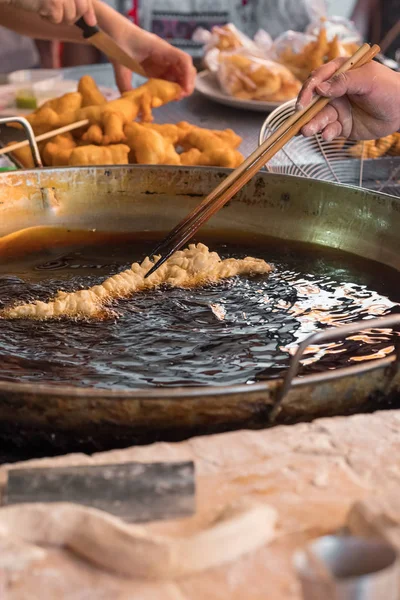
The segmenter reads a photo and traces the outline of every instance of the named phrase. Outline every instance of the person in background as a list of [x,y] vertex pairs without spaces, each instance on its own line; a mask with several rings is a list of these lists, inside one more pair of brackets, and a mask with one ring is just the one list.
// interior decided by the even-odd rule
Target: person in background
[[311,136],[319,132],[327,142],[341,136],[355,140],[369,140],[387,136],[400,130],[400,74],[374,61],[362,67],[337,76],[332,77],[336,71],[346,59],[340,58],[326,64],[313,72],[302,88],[298,97],[297,108],[301,109],[309,105],[315,93],[331,99],[330,103],[302,129],[302,135]]
[[389,58],[396,59],[396,52],[400,47],[400,0],[358,0],[355,7],[352,15],[352,19],[363,37],[372,43],[376,43],[380,45],[383,53]]
[[[96,23],[140,63],[148,77],[157,77],[180,83],[184,96],[189,94],[194,90],[195,72],[192,60],[189,55],[172,46],[158,37],[143,30],[102,2],[95,0],[0,0],[0,25],[20,34],[36,39],[51,40],[61,40],[85,44],[81,30],[73,24],[82,16],[91,25]],[[121,92],[131,89],[132,73],[122,65],[114,64],[116,82]]]
[[194,56],[201,56],[203,47],[201,43],[196,44],[192,38],[195,31],[198,27],[210,30],[215,26],[220,26],[230,22],[248,36],[253,37],[259,29],[263,29],[274,38],[278,36],[289,29],[299,31],[303,31],[313,19],[324,14],[325,4],[323,0],[169,0],[132,0],[135,7],[135,12],[141,26],[167,40],[173,45],[189,52]]
[[25,68],[29,69],[38,67],[40,63],[40,58],[39,53],[34,41],[11,30],[0,26],[0,73],[4,74]]

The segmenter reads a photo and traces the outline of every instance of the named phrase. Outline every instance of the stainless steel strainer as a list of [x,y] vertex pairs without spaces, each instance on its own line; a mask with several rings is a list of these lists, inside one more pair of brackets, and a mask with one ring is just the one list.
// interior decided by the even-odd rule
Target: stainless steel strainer
[[[356,143],[342,138],[329,142],[324,141],[321,136],[318,134],[309,138],[298,136],[294,138],[279,152],[271,159],[265,168],[271,172],[288,174],[340,183],[344,183],[391,194],[400,197],[400,157],[390,156],[373,159],[365,159],[352,156],[351,149]],[[265,121],[261,129],[259,139],[260,144],[295,112],[295,99],[284,104],[272,112]]]

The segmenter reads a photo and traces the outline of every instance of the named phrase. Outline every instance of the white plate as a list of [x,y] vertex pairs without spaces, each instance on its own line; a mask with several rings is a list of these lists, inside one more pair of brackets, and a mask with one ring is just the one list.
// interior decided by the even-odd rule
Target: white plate
[[198,74],[196,80],[196,90],[208,98],[214,101],[224,105],[236,108],[260,112],[270,112],[283,104],[283,102],[271,102],[240,99],[230,96],[221,90],[219,83],[215,75],[207,70]]
[[[15,91],[17,86],[10,84],[0,85],[0,117],[5,117],[18,115],[23,116],[31,113],[33,109],[25,109],[17,108],[15,102]],[[55,88],[54,93],[54,97],[60,96],[71,91],[76,91],[78,82],[74,80],[62,80]],[[99,88],[108,101],[119,97],[117,90],[100,86]]]

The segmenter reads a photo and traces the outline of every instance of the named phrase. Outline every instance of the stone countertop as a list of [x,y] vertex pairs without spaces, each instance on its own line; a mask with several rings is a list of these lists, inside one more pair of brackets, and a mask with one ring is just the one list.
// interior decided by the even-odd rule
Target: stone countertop
[[[130,461],[177,461],[188,459],[195,461],[197,474],[197,514],[191,518],[173,522],[148,525],[153,530],[175,534],[188,534],[210,522],[225,506],[238,499],[249,499],[269,504],[278,511],[278,526],[275,540],[258,551],[230,564],[172,583],[148,583],[124,580],[96,569],[66,551],[53,549],[42,562],[27,566],[23,558],[0,538],[0,582],[8,600],[37,599],[80,600],[84,597],[99,600],[141,600],[161,598],[171,600],[299,600],[299,588],[292,569],[293,552],[312,538],[334,531],[343,526],[350,506],[357,500],[386,493],[400,494],[400,412],[389,411],[372,414],[318,420],[310,424],[301,424],[260,431],[242,431],[198,438],[175,444],[161,443],[89,456],[75,455],[29,462],[29,466],[116,463]],[[4,486],[8,466],[1,466],[0,480]],[[22,462],[12,468],[28,465]]]

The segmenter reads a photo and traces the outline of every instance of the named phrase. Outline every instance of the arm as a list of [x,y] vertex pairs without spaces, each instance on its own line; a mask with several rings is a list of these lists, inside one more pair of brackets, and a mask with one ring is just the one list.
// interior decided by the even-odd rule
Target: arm
[[[63,24],[54,24],[43,18],[37,13],[18,8],[5,0],[0,0],[1,11],[0,16],[0,25],[8,28],[18,33],[35,39],[48,40],[57,40],[71,42],[86,43],[80,29],[73,25]],[[134,38],[139,51],[142,47],[144,42],[148,38],[153,36],[136,26],[109,6],[101,2],[94,3],[98,23],[101,28],[113,38]]]
[[12,30],[21,35],[27,36],[35,39],[48,40],[61,40],[71,42],[80,42],[85,43],[82,33],[77,27],[66,25],[55,25],[41,18],[38,14],[15,8],[9,4],[0,2],[0,25]]
[[[141,63],[147,76],[164,79],[176,82],[181,85],[184,94],[189,94],[193,91],[195,78],[195,71],[192,60],[186,53],[172,46],[157,36],[139,28],[112,8],[100,1],[94,0],[93,5],[99,26],[123,48]],[[30,12],[16,8],[11,4],[14,0],[0,0],[0,24],[19,33],[36,39],[47,40],[59,40],[76,43],[86,43],[80,29],[73,25],[52,23],[42,18],[35,12]],[[132,73],[118,64],[115,68],[117,84],[121,92],[131,88]],[[35,0],[18,0],[18,2],[28,2],[31,8]],[[56,3],[62,0],[51,0]],[[36,0],[42,2],[45,0]]]

